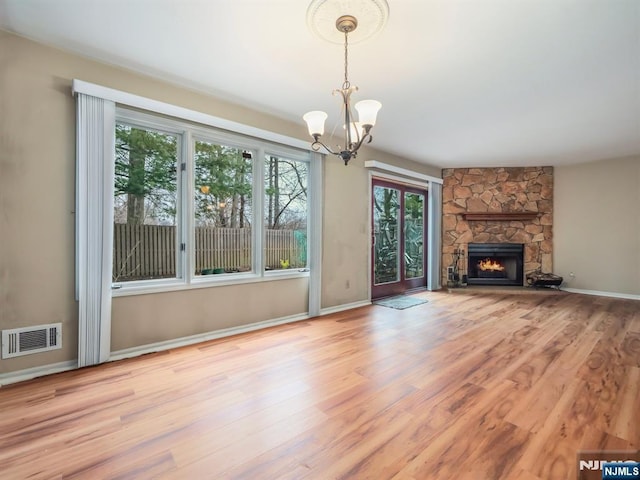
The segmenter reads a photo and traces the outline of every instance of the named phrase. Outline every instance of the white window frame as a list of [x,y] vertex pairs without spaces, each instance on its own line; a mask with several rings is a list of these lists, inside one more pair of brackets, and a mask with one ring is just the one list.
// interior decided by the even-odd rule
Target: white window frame
[[196,276],[194,267],[195,263],[195,215],[193,201],[195,192],[194,181],[195,164],[194,159],[194,142],[199,141],[210,142],[252,152],[252,215],[254,215],[254,197],[257,193],[255,174],[257,169],[256,163],[257,149],[248,145],[239,143],[237,139],[216,131],[198,128],[191,128],[188,144],[189,152],[187,159],[186,192],[187,198],[185,202],[187,209],[187,228],[186,249],[188,254],[187,269],[187,276],[192,286],[209,286],[213,284],[229,284],[250,282],[255,281],[259,273],[257,266],[259,260],[256,256],[255,247],[259,239],[257,234],[259,226],[254,224],[254,217],[251,222],[252,268],[250,272],[227,274],[218,274],[214,276]]
[[[264,174],[265,160],[267,156],[273,156],[285,160],[290,160],[307,164],[307,217],[306,221],[307,227],[307,263],[306,267],[299,269],[286,270],[284,269],[265,271],[265,267],[264,263],[260,266],[266,277],[272,277],[289,276],[291,272],[308,273],[310,264],[309,251],[310,233],[311,235],[310,219],[312,210],[310,205],[313,194],[310,188],[312,174],[311,169],[312,157],[305,155],[301,155],[298,151],[272,145],[260,152],[261,160],[261,170],[262,176],[261,180],[262,190],[261,197],[262,237],[262,242],[266,241],[266,229],[264,228],[265,216],[265,208],[264,203],[265,197]],[[261,246],[261,251],[264,251],[264,243]],[[261,255],[262,261],[264,261],[264,255]]]
[[[177,125],[171,123],[154,116],[120,108],[116,106],[115,123],[120,123],[128,126],[145,128],[166,134],[175,136],[177,149],[176,202],[177,211],[176,218],[176,252],[180,252],[180,245],[184,242],[185,232],[184,217],[188,214],[185,210],[184,198],[186,189],[184,172],[180,170],[180,164],[185,162],[187,150],[186,132]],[[176,278],[153,279],[127,282],[112,282],[112,288],[119,290],[129,286],[136,288],[142,286],[147,288],[169,286],[180,283],[184,280],[185,256],[178,254],[176,260]],[[118,295],[114,290],[114,296]]]
[[[178,148],[177,204],[178,204],[176,245],[178,254],[176,261],[176,278],[139,280],[113,283],[113,296],[121,296],[179,290],[189,288],[201,288],[219,285],[229,285],[309,276],[309,268],[287,270],[265,271],[264,250],[265,235],[264,220],[264,169],[266,154],[310,164],[311,156],[308,152],[233,132],[225,131],[211,127],[207,128],[177,119],[168,118],[116,105],[116,122],[155,130],[176,136]],[[210,142],[252,152],[252,270],[248,272],[200,276],[194,274],[195,255],[195,223],[193,202],[194,190],[194,141],[203,141]],[[181,163],[185,165],[184,172],[180,168]],[[179,248],[182,244],[186,245],[183,251]],[[307,217],[309,217],[309,209],[307,205]]]
[[[115,297],[199,288],[203,288],[296,278],[311,277],[310,284],[310,315],[319,313],[319,309],[320,273],[321,237],[316,235],[321,231],[321,178],[312,178],[322,175],[321,164],[323,157],[310,150],[307,142],[177,106],[78,80],[73,80],[73,94],[85,94],[113,102],[116,106],[116,114],[112,124],[114,133],[116,120],[178,135],[180,139],[182,162],[186,163],[186,173],[181,176],[178,188],[183,210],[179,226],[180,243],[186,243],[185,251],[180,262],[181,272],[176,272],[176,278],[146,280],[116,283],[112,285],[111,296]],[[201,277],[195,276],[192,271],[195,258],[193,224],[193,137],[210,139],[254,152],[255,158],[253,163],[252,234],[253,261],[252,272]],[[264,237],[264,160],[266,152],[293,160],[308,162],[307,239],[308,269],[265,271],[263,257]],[[105,227],[103,232],[105,241],[112,245],[113,230]],[[315,275],[309,274],[313,264],[318,271]]]

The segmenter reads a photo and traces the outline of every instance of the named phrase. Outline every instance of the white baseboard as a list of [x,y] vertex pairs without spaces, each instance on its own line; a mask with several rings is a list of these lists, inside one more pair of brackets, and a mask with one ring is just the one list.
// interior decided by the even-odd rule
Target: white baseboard
[[[203,342],[214,339],[221,338],[266,328],[283,324],[296,322],[310,319],[309,314],[298,314],[265,321],[257,322],[252,324],[229,328],[166,341],[147,345],[134,347],[117,351],[111,353],[109,361],[114,361],[139,355],[161,351]],[[363,301],[342,305],[321,310],[321,315],[343,311],[372,304],[368,301]]]
[[77,360],[71,360],[53,364],[45,365],[2,374],[0,374],[0,387],[10,384],[33,379],[39,377],[56,373],[72,370],[77,368]]
[[371,301],[367,300],[366,301],[362,301],[330,307],[321,309],[320,315],[324,316],[330,314],[352,309],[361,307],[371,305]]
[[[184,346],[262,329],[274,326],[311,319],[308,314],[298,314],[285,317],[238,326],[171,340],[144,345],[112,352],[108,361],[114,361],[146,354]],[[77,360],[63,362],[35,367],[7,373],[0,374],[0,386],[16,383],[51,374],[77,369]],[[371,301],[361,301],[327,308],[321,310],[321,315],[326,315],[364,306],[370,305]]]
[[589,295],[601,296],[617,298],[636,300],[640,300],[640,295],[628,294],[613,292],[600,291],[569,288],[562,287],[562,290],[567,292],[574,293]]

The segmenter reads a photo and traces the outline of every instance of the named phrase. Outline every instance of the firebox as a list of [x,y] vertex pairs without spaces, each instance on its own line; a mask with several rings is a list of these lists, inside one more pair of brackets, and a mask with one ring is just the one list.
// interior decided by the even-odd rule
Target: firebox
[[469,243],[468,248],[468,285],[502,285],[523,286],[523,263],[524,245],[507,243]]

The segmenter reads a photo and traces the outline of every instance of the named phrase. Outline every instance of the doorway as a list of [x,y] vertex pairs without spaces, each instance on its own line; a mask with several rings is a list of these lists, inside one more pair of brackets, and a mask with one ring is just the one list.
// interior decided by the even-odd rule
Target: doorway
[[372,280],[371,293],[372,299],[405,293],[409,290],[426,287],[426,209],[427,191],[419,188],[374,178],[372,184]]

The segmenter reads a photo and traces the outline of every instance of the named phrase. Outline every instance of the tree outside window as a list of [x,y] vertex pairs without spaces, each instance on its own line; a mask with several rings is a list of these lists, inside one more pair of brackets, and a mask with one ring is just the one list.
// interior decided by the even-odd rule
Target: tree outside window
[[252,270],[251,257],[251,233],[252,155],[249,151],[205,141],[195,141],[194,168],[195,260],[195,274],[236,273]]
[[[178,141],[177,136],[157,131],[118,123],[116,129],[115,175],[114,190],[114,256],[113,281],[125,281],[176,277],[176,252]],[[160,257],[163,261],[155,262],[153,257]]]
[[[161,287],[173,279],[189,284],[193,279],[216,274],[254,276],[263,276],[266,271],[295,269],[302,270],[307,268],[307,185],[309,165],[306,153],[276,145],[267,145],[250,137],[236,136],[162,118],[123,111],[116,121],[115,147],[113,282],[147,288],[134,282],[153,281]],[[254,173],[260,170],[264,171],[264,182],[255,178]],[[260,272],[254,261],[264,267]],[[255,194],[260,196],[256,208]],[[260,225],[260,231],[255,231],[256,223]]]
[[265,160],[265,223],[267,228],[265,246],[266,269],[273,270],[295,268],[306,268],[307,264],[307,191],[308,163],[289,159],[273,155],[266,155]]

